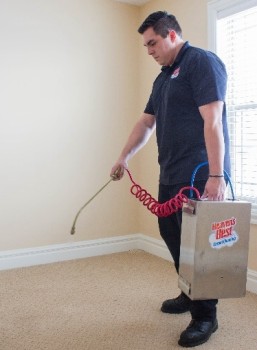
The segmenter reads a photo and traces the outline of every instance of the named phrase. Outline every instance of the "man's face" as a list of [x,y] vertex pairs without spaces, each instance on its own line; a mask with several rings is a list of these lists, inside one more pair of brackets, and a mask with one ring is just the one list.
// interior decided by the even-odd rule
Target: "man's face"
[[167,66],[172,64],[174,56],[174,45],[171,39],[171,35],[169,33],[166,38],[164,38],[158,34],[155,33],[152,27],[150,27],[142,34],[143,38],[144,46],[147,47],[148,53],[150,55],[155,59],[157,63],[163,66]]

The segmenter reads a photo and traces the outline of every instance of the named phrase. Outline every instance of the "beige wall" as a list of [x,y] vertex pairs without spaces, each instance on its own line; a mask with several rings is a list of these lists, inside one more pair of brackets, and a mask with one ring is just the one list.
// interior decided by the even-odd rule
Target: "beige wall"
[[134,215],[136,204],[128,189],[129,182],[112,183],[81,215],[78,221],[76,236],[70,236],[69,232],[76,212],[109,178],[110,169],[119,152],[121,146],[138,113],[139,98],[137,93],[139,68],[137,63],[138,49],[138,36],[135,30],[138,23],[139,12],[137,7],[119,3],[112,0],[42,0],[36,1],[26,0],[0,1],[0,49],[1,65],[0,94],[1,98],[0,109],[1,126],[0,131],[1,186],[0,215],[0,250],[5,250],[67,242],[74,240],[83,240],[134,233],[138,231],[138,217]]
[[[28,0],[0,1],[1,45],[0,116],[1,120],[0,137],[1,180],[0,223],[0,250],[14,249],[101,238],[140,232],[159,238],[157,221],[129,192],[130,182],[127,176],[123,181],[110,184],[80,215],[75,236],[70,236],[69,232],[76,212],[109,178],[110,168],[118,155],[131,128],[143,109],[151,89],[152,83],[160,68],[147,56],[140,37],[136,31],[143,19],[152,11],[165,9],[176,15],[182,27],[184,39],[197,46],[207,48],[207,0],[153,0],[141,8],[110,0],[43,0],[35,2]],[[149,143],[129,164],[134,178],[156,198],[158,175],[156,141],[154,135]],[[257,241],[257,226],[252,224],[249,261],[249,268],[257,270],[257,260],[255,252]]]

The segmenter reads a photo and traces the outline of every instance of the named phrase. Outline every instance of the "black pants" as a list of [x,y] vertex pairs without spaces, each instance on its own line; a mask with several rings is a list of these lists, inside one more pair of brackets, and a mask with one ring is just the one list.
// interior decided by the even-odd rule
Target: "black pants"
[[[158,219],[159,224],[160,234],[167,246],[171,254],[174,261],[175,267],[178,274],[179,270],[180,249],[181,239],[181,232],[182,212],[180,209],[179,211],[167,217]],[[214,320],[216,317],[216,306],[219,300],[215,299],[209,300],[203,300],[191,301],[191,314],[193,319],[202,320],[206,321],[209,320]],[[179,191],[182,187],[189,186],[189,183],[181,184],[173,186],[168,186],[160,184],[159,189],[159,195],[158,202],[163,203],[174,197]],[[205,181],[197,181],[193,184],[199,191],[202,195],[205,185]],[[188,196],[189,196],[189,191],[182,192]]]

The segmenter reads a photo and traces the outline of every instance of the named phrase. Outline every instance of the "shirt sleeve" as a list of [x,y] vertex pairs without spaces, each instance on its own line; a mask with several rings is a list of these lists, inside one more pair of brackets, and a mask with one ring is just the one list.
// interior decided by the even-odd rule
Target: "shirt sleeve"
[[206,104],[217,101],[225,101],[226,92],[227,84],[227,76],[226,69],[224,64],[214,53],[201,51],[203,52],[197,54],[191,62],[192,66],[190,70],[190,83],[192,87],[193,91],[193,95],[197,105],[199,107]]
[[148,101],[144,111],[144,113],[151,114],[151,115],[155,115],[152,101],[152,94],[151,94]]

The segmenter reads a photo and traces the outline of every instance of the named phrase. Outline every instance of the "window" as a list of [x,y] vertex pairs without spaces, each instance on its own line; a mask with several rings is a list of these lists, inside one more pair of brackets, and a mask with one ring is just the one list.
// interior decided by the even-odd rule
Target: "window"
[[236,199],[248,201],[252,203],[252,223],[257,223],[257,43],[256,39],[257,35],[257,0],[217,0],[215,1],[210,1],[208,6],[209,16],[209,34],[210,50],[215,51],[224,62],[226,66],[228,74],[227,107],[228,123],[230,135],[231,159],[232,171],[231,178]]

